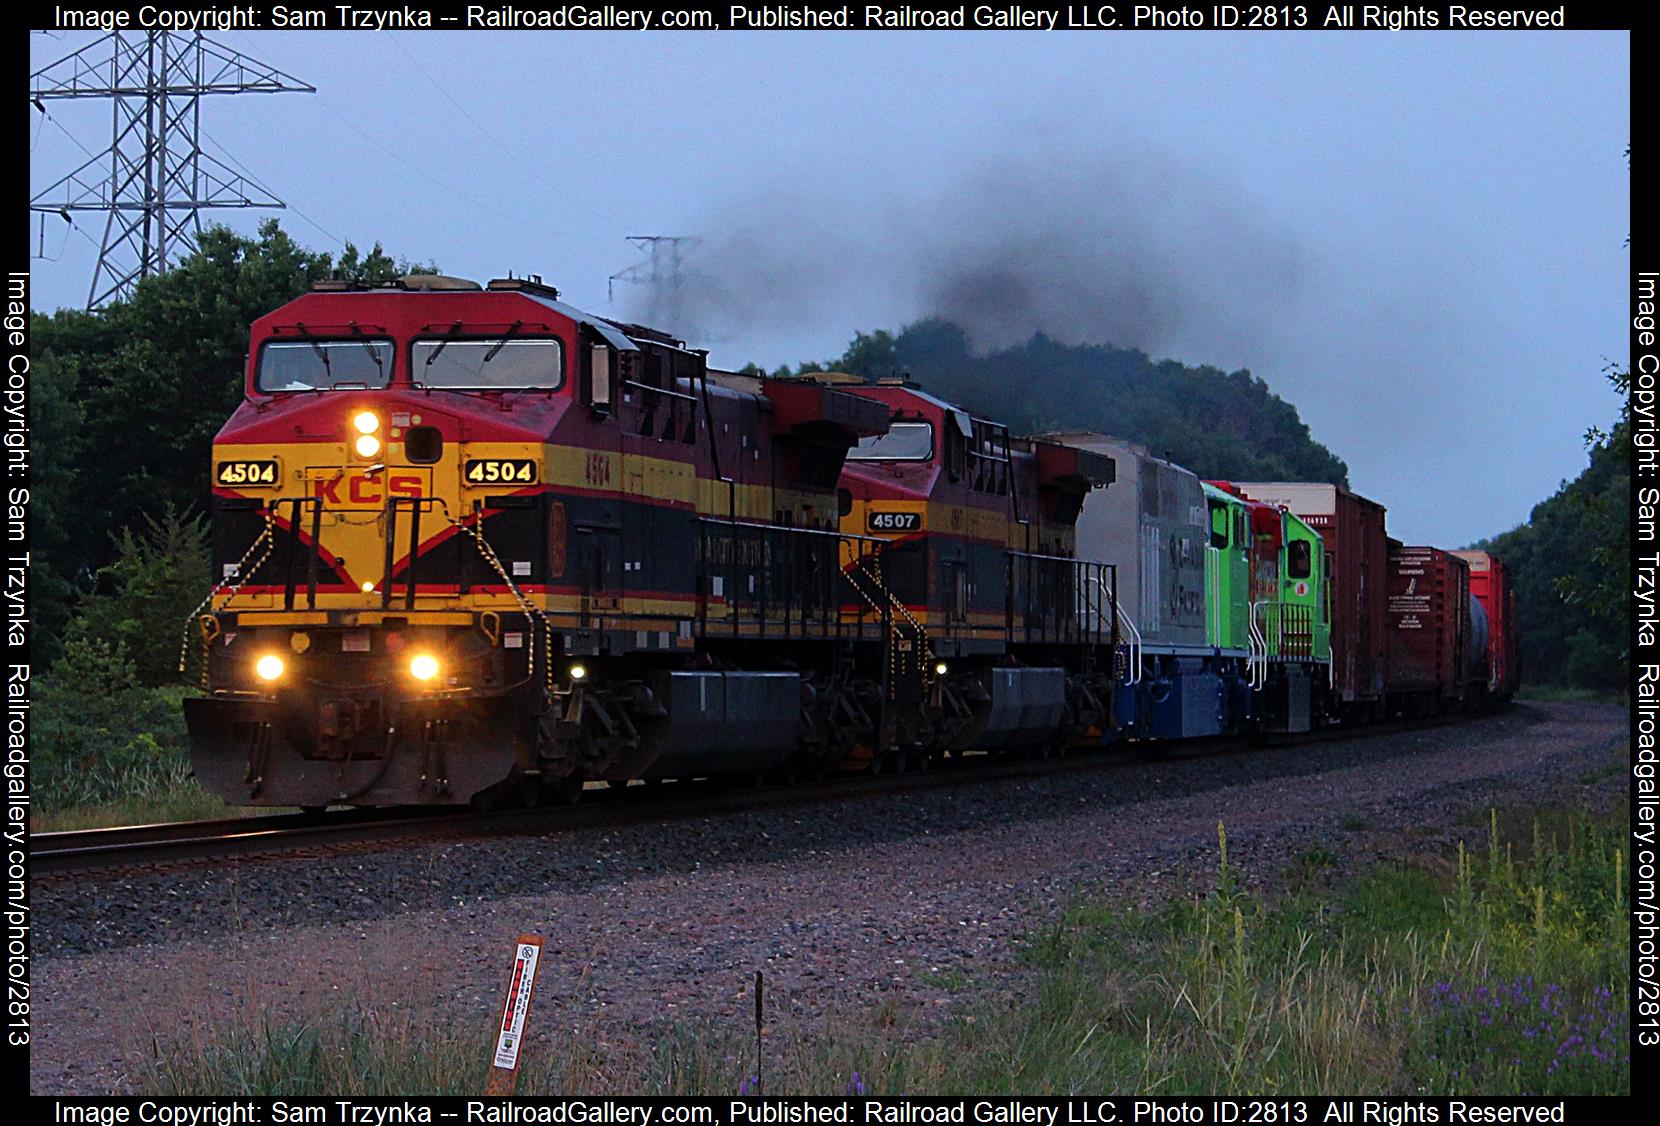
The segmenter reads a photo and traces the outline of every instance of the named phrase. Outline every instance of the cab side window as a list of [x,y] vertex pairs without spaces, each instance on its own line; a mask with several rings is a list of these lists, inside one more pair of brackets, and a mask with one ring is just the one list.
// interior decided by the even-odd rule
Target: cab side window
[[1309,579],[1312,574],[1312,554],[1310,542],[1303,540],[1294,540],[1289,544],[1288,559],[1288,572],[1291,579]]
[[1218,549],[1225,549],[1229,542],[1229,515],[1226,505],[1211,503],[1210,508],[1210,547]]

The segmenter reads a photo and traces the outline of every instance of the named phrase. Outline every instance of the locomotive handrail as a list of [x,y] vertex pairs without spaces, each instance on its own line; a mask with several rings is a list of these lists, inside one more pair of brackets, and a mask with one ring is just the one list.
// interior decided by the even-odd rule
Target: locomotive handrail
[[1128,638],[1128,667],[1126,683],[1130,685],[1138,684],[1141,680],[1141,661],[1143,641],[1139,629],[1117,599],[1115,591],[1106,585],[1105,574],[1097,575],[1097,582],[1109,598],[1115,614],[1125,627]]
[[[210,615],[215,614],[237,596],[241,588],[269,556],[274,539],[273,532],[273,509],[266,509],[262,512],[264,523],[261,531],[249,545],[240,559],[225,575],[235,574],[236,581],[227,585],[223,577],[211,585],[207,593],[186,618],[181,642],[178,672],[183,675],[187,668],[191,624],[198,621],[204,609],[208,609]],[[203,625],[203,662],[201,674],[201,688],[207,690],[209,674],[206,649],[210,639]],[[218,609],[212,608],[213,599],[223,590],[228,591],[225,603]],[[249,559],[263,543],[264,550],[252,566],[247,566]]]
[[290,505],[290,513],[287,541],[282,563],[285,610],[295,609],[296,579],[294,572],[295,557],[300,547],[301,506],[309,508],[311,519],[311,548],[306,566],[307,604],[312,609],[316,608],[321,522],[323,503],[321,497],[283,497],[272,505],[273,512],[284,503]]
[[1268,642],[1266,634],[1258,622],[1259,612],[1267,605],[1266,601],[1260,600],[1252,603],[1248,621],[1249,628],[1248,633],[1249,646],[1248,667],[1250,675],[1250,683],[1253,690],[1259,690],[1266,684],[1267,672]]
[[624,379],[620,381],[623,386],[635,388],[643,391],[693,403],[698,403],[697,396],[650,385],[633,380]]
[[1208,546],[1204,548],[1206,555],[1204,572],[1206,593],[1206,644],[1220,648],[1222,643],[1223,623],[1221,619],[1221,598],[1220,593],[1221,581],[1222,551]]
[[[1023,615],[1019,631],[1025,641],[1032,641],[1035,635],[1041,640],[1100,644],[1104,627],[1114,645],[1118,642],[1117,615],[1105,613],[1091,601],[1090,586],[1104,584],[1106,571],[1110,569],[1116,583],[1116,567],[1098,560],[1006,549],[1005,636],[1012,641],[1016,635],[1015,606],[1018,585]],[[1016,584],[1017,563],[1024,563],[1023,583]],[[1110,597],[1116,612],[1118,603],[1105,584],[1099,588]],[[1061,565],[1046,570],[1033,567],[1037,563]],[[1072,569],[1069,575],[1061,567]]]
[[830,537],[838,539],[884,544],[888,542],[885,538],[831,530],[785,525],[764,521],[746,521],[715,516],[699,515],[698,522],[730,525],[741,528],[774,530],[793,534]]
[[[803,637],[814,620],[825,637],[841,638],[849,627],[863,637],[867,624],[864,620],[850,626],[842,616],[842,583],[852,587],[881,617],[885,629],[897,599],[876,574],[869,573],[862,561],[876,556],[889,541],[884,538],[841,531],[706,515],[696,517],[699,540],[699,594],[696,614],[699,636],[706,636],[710,620],[709,601],[717,596],[727,604],[724,623],[732,629],[751,623],[763,639],[774,626],[781,626],[785,640],[791,638],[799,625]],[[823,555],[845,544],[853,547],[856,568],[884,598],[876,602],[837,558]],[[809,568],[822,567],[820,583],[803,588],[798,565],[805,562]],[[759,544],[760,552],[751,564],[740,564],[739,542]],[[710,544],[727,543],[728,557],[722,565],[710,560]],[[713,574],[723,586],[718,595],[705,581]],[[741,592],[740,580],[746,574],[754,586]],[[803,553],[820,556],[817,564],[802,557]],[[743,604],[753,605],[753,615]]]
[[395,496],[387,498],[383,511],[387,521],[385,536],[383,578],[381,589],[383,610],[391,607],[395,556],[398,508],[405,505],[410,511],[410,525],[408,541],[408,553],[405,571],[405,608],[413,610],[416,604],[417,582],[416,573],[420,542],[420,525],[422,509],[446,507],[441,497]]

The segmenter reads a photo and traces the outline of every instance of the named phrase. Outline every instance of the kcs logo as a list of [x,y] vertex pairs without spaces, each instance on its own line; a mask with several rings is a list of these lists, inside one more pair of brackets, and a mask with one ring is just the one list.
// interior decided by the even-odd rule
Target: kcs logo
[[314,495],[321,498],[328,506],[351,505],[379,505],[388,496],[421,497],[423,493],[421,476],[416,475],[378,474],[374,476],[356,475],[314,480]]

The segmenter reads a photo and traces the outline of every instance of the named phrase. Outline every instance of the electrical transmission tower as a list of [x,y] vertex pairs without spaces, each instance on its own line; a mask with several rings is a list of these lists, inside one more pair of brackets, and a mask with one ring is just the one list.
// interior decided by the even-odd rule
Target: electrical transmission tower
[[646,319],[654,324],[670,327],[678,331],[686,331],[688,327],[683,322],[682,286],[683,282],[683,249],[695,247],[701,240],[692,236],[627,236],[627,241],[648,254],[647,259],[610,276],[608,284],[608,297],[614,298],[615,283],[622,282],[649,286]]
[[314,87],[193,32],[111,33],[31,75],[30,102],[44,115],[48,99],[97,98],[113,100],[113,138],[108,148],[31,199],[31,211],[56,214],[73,225],[73,211],[102,211],[108,215],[88,299],[88,309],[127,295],[139,279],[160,273],[193,249],[201,227],[200,211],[211,208],[284,208],[284,204],[251,178],[228,167],[201,149],[200,100],[204,95],[316,91]]

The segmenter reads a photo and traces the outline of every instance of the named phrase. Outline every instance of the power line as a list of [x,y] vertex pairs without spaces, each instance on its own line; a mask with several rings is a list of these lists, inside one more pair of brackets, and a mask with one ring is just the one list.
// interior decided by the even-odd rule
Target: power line
[[459,199],[519,227],[533,227],[552,237],[568,237],[547,227],[529,217],[527,213],[511,214],[464,191],[438,178],[406,158],[331,106],[325,98],[317,103],[348,128],[400,165],[428,182]]
[[540,171],[525,163],[513,149],[498,138],[484,123],[479,120],[440,83],[431,74],[425,66],[403,45],[396,34],[389,36],[389,41],[446,100],[507,157],[554,195],[587,212],[591,217],[610,222],[621,222],[616,216],[602,213],[549,181]]
[[[291,204],[286,207],[306,223],[344,249],[347,245],[346,241],[325,228],[296,206]],[[211,144],[229,161],[239,170],[252,178],[254,174],[222,144],[204,130],[201,135]]]

